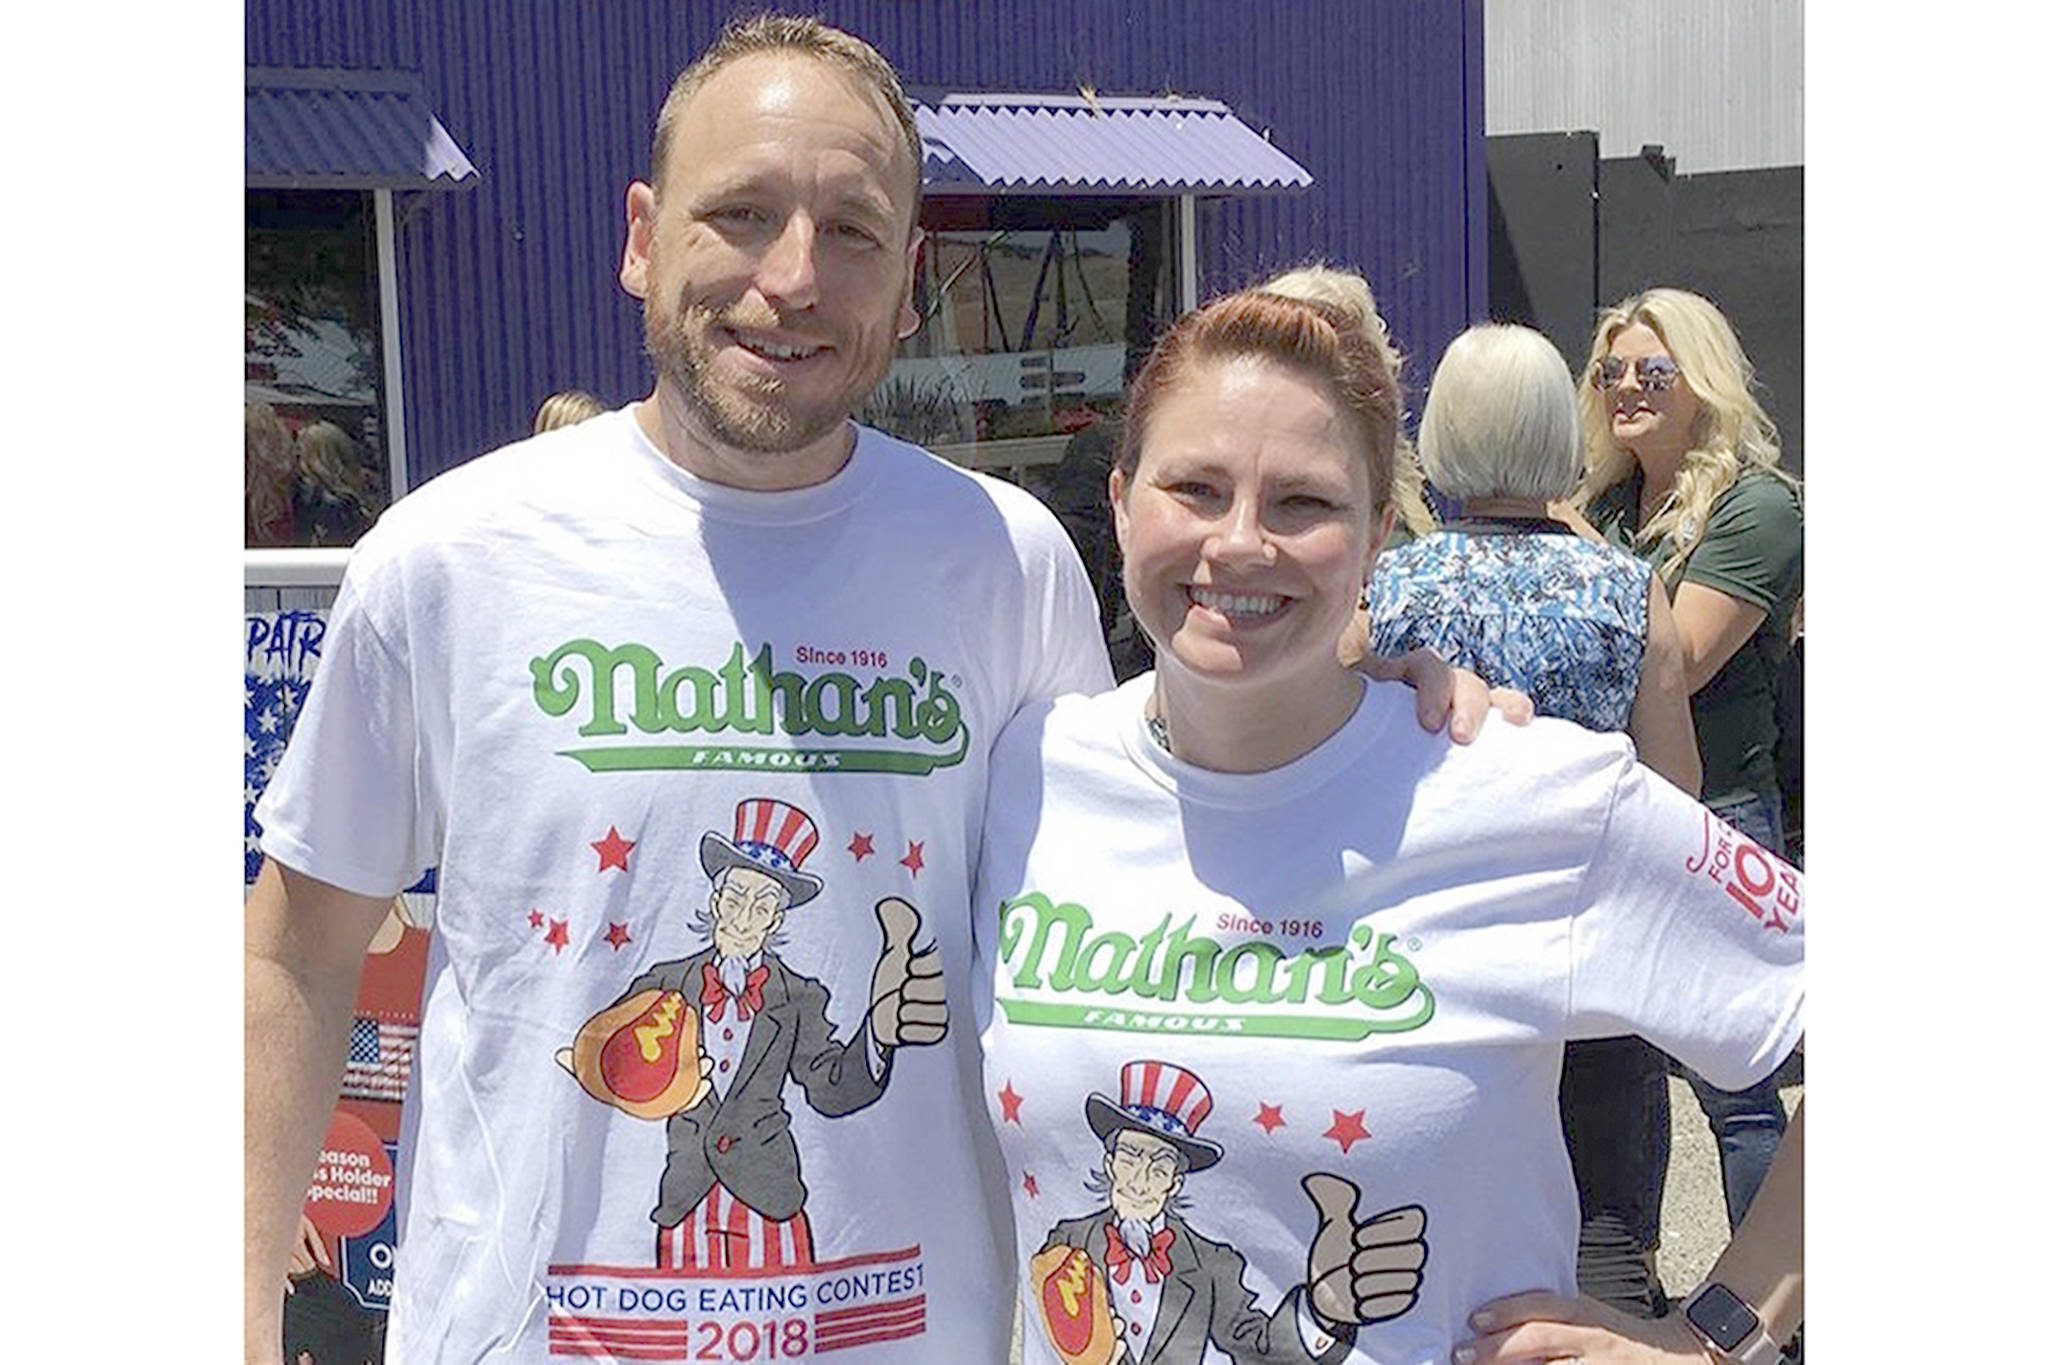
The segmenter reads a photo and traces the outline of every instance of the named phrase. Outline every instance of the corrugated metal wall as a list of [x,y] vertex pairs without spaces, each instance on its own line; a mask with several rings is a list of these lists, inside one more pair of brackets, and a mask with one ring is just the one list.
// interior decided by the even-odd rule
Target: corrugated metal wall
[[[638,305],[616,285],[624,184],[644,172],[653,118],[672,74],[734,13],[759,7],[739,0],[523,0],[245,0],[248,64],[396,67],[421,70],[435,110],[480,171],[476,190],[412,197],[399,232],[408,442],[416,481],[525,432],[536,403],[554,389],[579,384],[617,403],[644,393],[650,378],[640,351]],[[1308,194],[1207,205],[1201,211],[1206,289],[1236,285],[1313,254],[1361,267],[1370,275],[1395,330],[1424,376],[1449,338],[1486,308],[1480,0],[978,0],[826,0],[817,12],[876,44],[912,85],[1139,94],[1178,91],[1221,99],[1314,172],[1319,185]]]
[[1486,121],[1489,134],[1595,130],[1605,157],[1633,156],[1645,144],[1661,144],[1682,174],[1803,165],[1804,0],[1499,0],[1486,11]]

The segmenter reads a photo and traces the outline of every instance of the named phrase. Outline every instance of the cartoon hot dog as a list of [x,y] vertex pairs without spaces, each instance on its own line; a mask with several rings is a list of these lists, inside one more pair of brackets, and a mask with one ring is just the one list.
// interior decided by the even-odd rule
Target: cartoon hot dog
[[708,1092],[711,1062],[701,1051],[698,1013],[678,991],[651,988],[638,991],[588,1019],[579,1030],[571,1047],[561,1049],[554,1055],[592,1097],[635,1117],[661,1120],[693,1107]]

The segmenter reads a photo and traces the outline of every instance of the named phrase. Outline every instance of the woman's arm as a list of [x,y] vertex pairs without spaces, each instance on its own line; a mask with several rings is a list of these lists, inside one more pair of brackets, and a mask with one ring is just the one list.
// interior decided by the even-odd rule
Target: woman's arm
[[1804,1320],[1803,1213],[1804,1205],[1803,1100],[1789,1121],[1768,1174],[1736,1234],[1702,1282],[1718,1281],[1732,1290],[1757,1312],[1767,1332],[1781,1347]]
[[[1631,1318],[1595,1300],[1535,1292],[1508,1296],[1481,1306],[1470,1319],[1479,1336],[1453,1350],[1455,1365],[1513,1365],[1569,1359],[1585,1365],[1649,1365],[1716,1360],[1678,1312],[1650,1321]],[[1791,1119],[1770,1170],[1739,1229],[1705,1279],[1725,1285],[1754,1310],[1772,1339],[1781,1346],[1803,1320],[1803,1103]]]
[[1683,647],[1662,582],[1650,575],[1647,608],[1647,637],[1637,695],[1628,728],[1642,762],[1696,799],[1701,792],[1702,768],[1693,725]]
[[1705,686],[1766,620],[1765,609],[1694,581],[1681,582],[1670,604],[1683,652],[1683,666],[1687,696]]
[[1683,646],[1688,693],[1696,692],[1707,684],[1764,623],[1769,615],[1787,605],[1800,594],[1803,560],[1803,516],[1796,491],[1764,473],[1742,477],[1714,503],[1699,545],[1687,558],[1682,580],[1672,592],[1672,607]]

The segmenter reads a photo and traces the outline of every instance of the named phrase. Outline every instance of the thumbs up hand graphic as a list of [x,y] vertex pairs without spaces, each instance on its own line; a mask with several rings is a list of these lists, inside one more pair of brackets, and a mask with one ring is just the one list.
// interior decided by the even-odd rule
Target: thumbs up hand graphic
[[1318,1212],[1318,1229],[1310,1246],[1307,1278],[1313,1310],[1325,1321],[1336,1324],[1370,1324],[1385,1321],[1407,1312],[1417,1301],[1427,1254],[1425,1210],[1417,1204],[1387,1210],[1361,1222],[1356,1218],[1360,1189],[1348,1179],[1329,1173],[1312,1173],[1301,1182]]
[[870,1030],[876,1044],[885,1047],[928,1045],[940,1041],[946,1033],[948,1016],[941,962],[936,944],[917,950],[912,943],[921,925],[921,915],[909,902],[893,897],[878,902],[875,908],[884,943],[872,980]]

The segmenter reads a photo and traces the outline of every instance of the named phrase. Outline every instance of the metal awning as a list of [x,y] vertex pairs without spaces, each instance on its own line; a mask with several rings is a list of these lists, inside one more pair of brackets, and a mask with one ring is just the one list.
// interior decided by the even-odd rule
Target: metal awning
[[477,171],[430,109],[419,76],[407,72],[312,68],[245,68],[245,183],[250,188],[333,189],[466,189],[476,183]]
[[1226,104],[1207,99],[1062,96],[1015,93],[948,93],[915,99],[915,113],[924,145],[925,194],[935,196],[954,194],[1171,196],[1257,194],[1305,189],[1314,183],[1309,172],[1235,116]]

